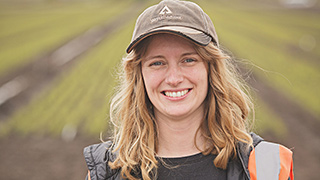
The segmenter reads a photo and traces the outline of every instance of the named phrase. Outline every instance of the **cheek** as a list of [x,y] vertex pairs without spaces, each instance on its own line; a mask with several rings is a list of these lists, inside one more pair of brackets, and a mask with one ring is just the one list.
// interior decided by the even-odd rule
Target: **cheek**
[[158,75],[157,75],[154,73],[152,73],[148,71],[142,70],[142,74],[144,82],[145,88],[147,92],[148,96],[149,96],[150,93],[158,87],[159,82],[158,82],[159,80]]
[[196,85],[198,90],[201,95],[202,96],[206,96],[208,91],[208,75],[207,70],[204,66],[202,67],[193,69],[193,70],[191,73],[189,70],[189,76],[193,84],[194,83]]
[[203,83],[206,84],[208,83],[208,76],[207,69],[204,67],[200,67],[202,68],[196,68],[190,71],[189,69],[188,73],[189,77],[195,82],[203,84]]

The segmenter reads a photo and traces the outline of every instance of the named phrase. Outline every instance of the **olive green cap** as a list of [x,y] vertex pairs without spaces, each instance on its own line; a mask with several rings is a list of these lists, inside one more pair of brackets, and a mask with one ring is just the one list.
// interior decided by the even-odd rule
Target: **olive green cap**
[[212,40],[218,47],[218,38],[213,24],[209,16],[196,4],[192,2],[187,1],[171,0],[164,0],[159,3],[146,9],[137,19],[131,42],[126,51],[128,53],[140,42],[147,37],[155,34],[162,33],[172,33],[186,38],[200,45],[205,46],[209,44]]

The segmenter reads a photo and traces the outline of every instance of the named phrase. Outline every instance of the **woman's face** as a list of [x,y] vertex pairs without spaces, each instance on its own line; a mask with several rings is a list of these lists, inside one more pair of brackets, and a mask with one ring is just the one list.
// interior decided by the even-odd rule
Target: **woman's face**
[[155,118],[161,116],[166,118],[181,119],[197,114],[203,116],[204,110],[204,101],[207,95],[208,87],[208,74],[207,69],[203,60],[196,52],[190,42],[178,36],[167,34],[158,34],[153,36],[147,49],[147,51],[142,61],[142,73],[147,94],[154,108]]

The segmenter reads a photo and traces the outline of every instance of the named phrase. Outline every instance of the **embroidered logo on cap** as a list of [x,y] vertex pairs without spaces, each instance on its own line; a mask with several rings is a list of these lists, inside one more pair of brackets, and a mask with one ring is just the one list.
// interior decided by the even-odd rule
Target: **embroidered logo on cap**
[[169,9],[167,5],[165,5],[160,12],[157,17],[151,19],[151,23],[155,23],[159,21],[166,20],[180,20],[183,18],[179,15],[173,15],[173,12]]
[[162,11],[158,14],[163,15],[168,14],[172,14],[171,10],[166,6],[161,10]]

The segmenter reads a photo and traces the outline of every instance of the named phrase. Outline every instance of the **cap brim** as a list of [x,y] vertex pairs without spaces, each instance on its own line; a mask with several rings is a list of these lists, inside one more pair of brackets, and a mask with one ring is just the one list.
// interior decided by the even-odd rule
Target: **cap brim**
[[133,48],[140,42],[144,39],[152,35],[162,33],[168,33],[178,35],[188,39],[200,45],[205,46],[209,44],[212,40],[211,36],[208,35],[202,32],[191,28],[178,26],[165,26],[167,27],[162,27],[154,29],[140,36],[131,42],[126,51],[128,53],[130,53]]

